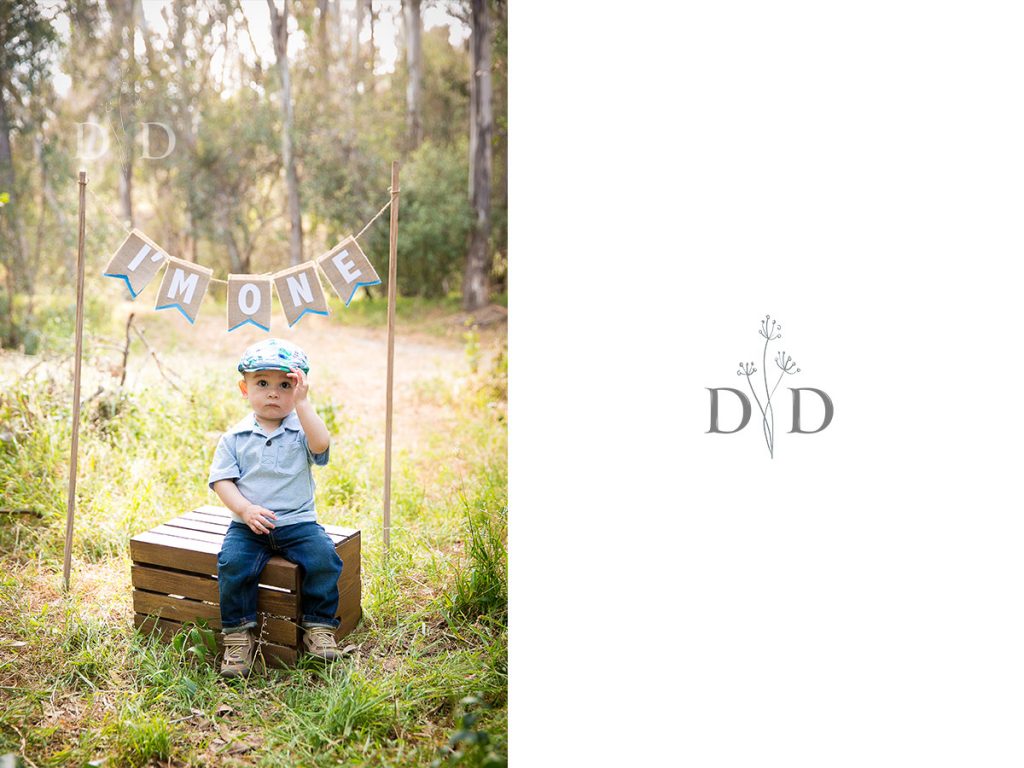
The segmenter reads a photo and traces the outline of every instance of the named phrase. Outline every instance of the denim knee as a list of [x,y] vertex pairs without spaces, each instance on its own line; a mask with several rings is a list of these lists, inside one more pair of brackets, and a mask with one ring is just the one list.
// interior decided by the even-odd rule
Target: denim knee
[[335,550],[332,543],[328,540],[328,546],[323,551],[318,553],[318,557],[312,563],[311,575],[329,581],[336,582],[340,577],[343,570],[343,562]]

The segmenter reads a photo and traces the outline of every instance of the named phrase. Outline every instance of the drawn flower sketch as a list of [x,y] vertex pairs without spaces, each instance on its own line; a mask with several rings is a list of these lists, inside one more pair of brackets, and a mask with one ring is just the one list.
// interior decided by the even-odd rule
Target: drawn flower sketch
[[752,380],[758,370],[752,361],[748,363],[740,362],[737,374],[744,376],[762,414],[762,423],[764,435],[771,458],[774,458],[774,412],[772,404],[772,397],[783,377],[801,372],[792,359],[783,349],[776,355],[774,362],[780,373],[774,385],[769,390],[769,382],[767,364],[768,344],[782,338],[782,326],[766,314],[758,333],[765,339],[762,356],[762,369],[764,388],[764,403],[760,398]]

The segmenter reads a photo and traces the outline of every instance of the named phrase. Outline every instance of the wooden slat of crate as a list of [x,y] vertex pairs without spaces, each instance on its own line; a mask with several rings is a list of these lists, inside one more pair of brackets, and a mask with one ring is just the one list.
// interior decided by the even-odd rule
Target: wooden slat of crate
[[336,616],[341,621],[334,634],[339,643],[342,638],[354,630],[361,617],[361,538],[358,531],[353,531],[340,546],[336,546],[336,550],[343,562],[343,568],[339,583],[339,604]]
[[[169,523],[134,537],[131,542],[132,559],[137,562],[149,563],[212,576],[217,570],[216,558],[222,538],[214,534],[175,528]],[[261,578],[261,583],[288,589],[297,589],[298,574],[296,565],[276,556],[271,558]],[[341,584],[360,579],[360,533],[356,531],[337,548],[340,557],[346,564],[341,577]]]
[[359,584],[361,577],[361,537],[357,531],[355,534],[347,538],[340,546],[336,546],[336,550],[343,563],[342,573],[339,582],[339,591],[343,591],[352,583]]
[[[221,525],[226,528],[233,518],[229,510],[225,508],[209,505],[203,505],[181,516],[181,519],[197,520]],[[356,529],[320,523],[329,534],[336,534],[346,538],[358,532]]]
[[[220,549],[220,544],[147,531],[132,538],[130,543],[131,557],[134,562],[153,564],[188,572],[212,575],[217,573],[217,555]],[[279,556],[273,556],[268,562],[260,578],[262,584],[294,590],[298,587],[298,567]]]
[[[187,514],[197,513],[197,514],[223,520],[229,523],[232,518],[232,514],[228,508],[211,505],[205,505],[198,507]],[[332,530],[345,536],[353,535],[358,529],[345,528],[340,526],[321,524],[326,530],[330,531]]]
[[[165,525],[185,527],[215,533],[225,533],[231,521],[230,514],[215,514],[209,510],[216,510],[216,507],[202,507],[165,523]],[[357,533],[356,529],[346,528],[339,526],[321,524],[325,531],[335,544]]]
[[[166,641],[170,641],[173,636],[182,629],[183,624],[150,616],[136,614],[134,622],[136,627],[145,632],[158,632]],[[297,658],[297,648],[265,642],[257,648],[263,653],[268,665],[276,667],[286,667],[295,665]],[[223,639],[221,634],[215,632],[218,653],[223,652]]]
[[[176,595],[196,600],[219,604],[219,589],[217,580],[211,577],[180,573],[136,564],[132,566],[131,574],[133,586],[137,589],[164,595]],[[259,587],[257,609],[273,615],[294,619],[298,618],[296,608],[298,600],[296,593],[263,587]]]
[[[176,519],[151,529],[150,532],[179,537],[186,539],[217,544],[219,549],[226,533],[226,528],[218,532],[212,532],[203,529],[209,526],[198,524],[203,527],[196,527],[196,521],[182,521]],[[347,538],[337,533],[327,533],[336,546]]]
[[212,523],[205,520],[197,520],[184,516],[170,520],[163,525],[206,532],[213,534],[219,534],[222,538],[227,530],[226,526],[216,523]]
[[203,505],[196,508],[194,511],[230,519],[231,517],[231,512],[225,507],[213,505]]
[[358,581],[349,585],[347,589],[339,593],[339,606],[336,616],[340,621],[340,625],[335,631],[336,641],[340,640],[354,630],[361,617],[360,586]]
[[184,519],[196,520],[218,525],[226,529],[231,522],[231,518],[220,515],[213,515],[197,509],[182,516]]
[[[231,513],[223,507],[203,506],[133,538],[131,542],[133,583],[136,587],[136,625],[151,617],[162,631],[175,631],[182,625],[174,620],[206,619],[212,627],[219,629],[219,593],[216,580],[217,554],[231,520]],[[273,556],[262,574],[258,601],[261,620],[266,620],[268,637],[275,642],[267,646],[276,657],[290,664],[294,663],[301,635],[296,623],[301,620],[300,568],[278,556]],[[340,624],[335,634],[339,640],[354,629],[361,617],[361,591],[360,534],[358,530],[329,525],[323,525],[345,565],[339,583],[339,606],[337,614]],[[289,617],[292,621],[269,618],[266,613]],[[158,613],[161,618],[144,614]]]
[[202,541],[215,544],[220,547],[224,538],[224,533],[213,533],[170,525],[166,524],[162,524],[150,530],[151,533],[158,533],[196,541]]
[[[222,628],[219,606],[185,598],[176,598],[165,595],[160,595],[136,589],[133,593],[133,602],[136,613],[182,622],[203,619],[207,621],[211,627],[218,630]],[[267,616],[266,621],[267,638],[273,643],[297,647],[299,640],[299,629],[296,622]]]

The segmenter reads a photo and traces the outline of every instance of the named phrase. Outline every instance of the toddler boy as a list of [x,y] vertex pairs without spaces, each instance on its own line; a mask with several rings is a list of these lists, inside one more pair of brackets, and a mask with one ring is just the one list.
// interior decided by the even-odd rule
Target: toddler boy
[[224,648],[221,676],[229,677],[246,676],[252,668],[255,645],[251,630],[256,626],[258,579],[268,559],[275,553],[300,566],[304,641],[308,653],[327,660],[339,658],[333,630],[339,625],[337,584],[343,565],[324,529],[316,522],[311,464],[328,464],[330,434],[308,399],[308,358],[300,348],[285,340],[269,339],[247,347],[237,367],[243,377],[238,386],[254,411],[220,437],[210,471],[209,484],[233,516],[218,556],[218,576]]

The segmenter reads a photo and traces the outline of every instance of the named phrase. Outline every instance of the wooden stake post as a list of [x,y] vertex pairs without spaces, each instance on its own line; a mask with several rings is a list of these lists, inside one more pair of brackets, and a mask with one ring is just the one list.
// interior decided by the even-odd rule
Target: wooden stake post
[[399,173],[397,161],[392,161],[390,224],[390,240],[388,286],[388,319],[386,407],[385,464],[384,499],[384,545],[385,553],[389,552],[390,542],[391,459],[392,445],[393,366],[394,354],[395,311],[397,291],[397,239],[399,192]]
[[[76,324],[71,454],[64,556],[64,571],[63,582],[65,591],[70,588],[71,553],[76,495],[80,410],[81,368],[84,309],[84,257],[86,173],[82,170],[79,174],[79,220],[77,276]],[[393,383],[395,312],[397,289],[397,237],[399,194],[399,170],[397,161],[392,161],[392,168],[389,265],[388,280],[388,321],[386,407],[384,508],[384,552],[390,551],[391,459],[392,449]]]
[[76,324],[73,393],[73,403],[71,453],[64,557],[63,584],[65,591],[70,589],[71,550],[72,545],[76,490],[80,411],[81,367],[83,336],[84,302],[84,260],[86,171],[79,171],[79,216],[77,272]]

